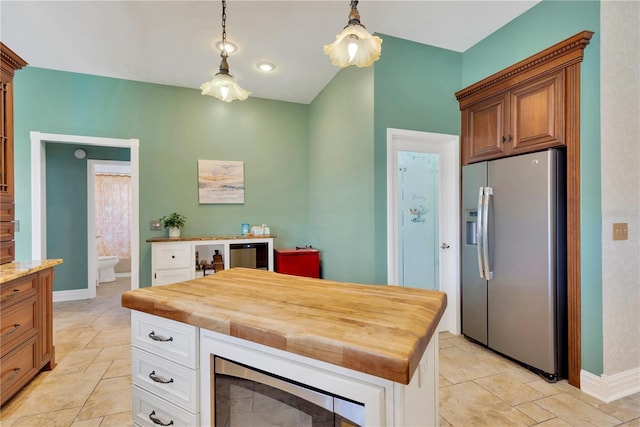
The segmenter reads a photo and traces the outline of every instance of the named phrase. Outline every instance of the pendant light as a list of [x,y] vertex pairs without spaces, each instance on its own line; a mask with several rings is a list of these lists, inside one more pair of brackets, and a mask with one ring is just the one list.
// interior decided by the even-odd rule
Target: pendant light
[[226,32],[226,1],[222,0],[222,38],[221,61],[219,71],[212,80],[204,83],[200,87],[203,95],[208,95],[213,96],[221,100],[229,103],[235,100],[246,100],[251,92],[240,87],[229,72],[229,68],[227,60],[228,55],[227,51]]
[[372,36],[360,22],[360,16],[357,8],[358,0],[350,0],[351,9],[348,24],[344,28],[342,32],[336,36],[336,40],[332,43],[324,46],[324,52],[331,58],[333,65],[343,68],[352,65],[359,67],[366,67],[370,66],[380,58],[382,39],[376,36]]

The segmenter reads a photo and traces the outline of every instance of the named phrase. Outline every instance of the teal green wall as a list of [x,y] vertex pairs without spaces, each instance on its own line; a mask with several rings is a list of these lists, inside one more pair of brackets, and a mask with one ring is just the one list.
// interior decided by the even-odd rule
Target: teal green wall
[[[150,244],[145,242],[147,238],[166,235],[166,231],[149,232],[148,221],[177,210],[188,218],[183,235],[199,235],[240,234],[241,223],[268,224],[276,235],[275,247],[291,246],[308,241],[308,105],[252,98],[246,101],[225,104],[196,90],[27,67],[15,74],[16,218],[21,221],[21,231],[16,234],[17,259],[31,259],[30,131],[118,138],[138,138],[140,142],[140,285],[150,285]],[[241,205],[199,205],[197,195],[197,159],[245,161],[245,203]]]
[[325,278],[371,284],[387,283],[386,188],[386,159],[387,127],[452,134],[459,134],[459,108],[453,93],[460,88],[461,54],[380,34],[383,39],[383,54],[372,68],[360,69],[352,67],[341,70],[311,105],[309,138],[310,148],[310,221],[313,244],[324,250],[322,256]]
[[311,237],[310,243],[321,250],[323,277],[328,279],[361,283],[374,283],[374,278],[373,169],[373,89],[374,69],[349,67],[340,71],[311,104],[309,135],[309,194]]
[[601,202],[600,143],[600,4],[595,1],[544,1],[463,53],[462,87],[467,86],[533,54],[584,30],[596,32],[586,49],[581,69],[581,123],[580,128],[581,142],[581,207],[581,290],[582,334],[582,368],[596,375],[603,373],[602,299],[602,248],[601,233],[602,225]]
[[[342,69],[310,106],[254,98],[225,105],[194,90],[25,67],[15,75],[16,174],[16,218],[21,221],[21,231],[16,234],[17,259],[31,259],[29,131],[140,139],[140,192],[141,286],[150,283],[150,246],[144,240],[165,233],[148,231],[148,221],[177,210],[189,218],[183,234],[237,234],[241,223],[267,223],[277,235],[276,247],[310,244],[321,249],[325,278],[366,283],[386,283],[386,131],[388,127],[451,134],[459,134],[459,111],[454,92],[585,29],[595,31],[582,66],[581,118],[582,332],[582,367],[592,373],[602,374],[602,330],[599,69],[599,3],[588,1],[544,1],[462,54],[381,35],[384,40],[382,58],[370,69]],[[244,205],[197,205],[196,166],[198,159],[245,160],[246,201]]]
[[47,201],[46,205],[47,219],[47,254],[49,258],[62,258],[65,262],[55,269],[55,290],[87,289],[87,254],[87,159],[120,160],[129,161],[129,149],[86,146],[82,146],[88,156],[84,159],[74,158],[74,150],[80,146],[67,144],[46,143],[46,183]]
[[454,93],[460,89],[462,54],[452,51],[412,42],[384,35],[380,35],[383,39],[383,52],[380,60],[375,63],[374,103],[375,107],[374,117],[375,141],[374,159],[375,191],[374,213],[375,253],[375,283],[387,283],[387,218],[386,214],[387,198],[387,128],[395,128],[458,135],[460,127],[460,111]]

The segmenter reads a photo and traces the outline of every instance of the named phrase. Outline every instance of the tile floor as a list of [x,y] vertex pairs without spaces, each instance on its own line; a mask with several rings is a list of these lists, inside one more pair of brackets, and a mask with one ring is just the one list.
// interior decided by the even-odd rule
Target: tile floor
[[535,425],[552,427],[569,426],[615,426],[640,427],[640,393],[607,404],[589,396],[564,381],[551,384],[535,374],[500,356],[459,336],[443,332],[440,336],[440,420],[442,426],[528,426]]
[[[26,387],[0,409],[0,426],[5,427],[42,426],[131,426],[130,331],[130,310],[120,307],[120,294],[130,286],[127,278],[117,281],[99,286],[97,299],[54,303],[54,338],[57,366],[53,371],[41,373]],[[606,404],[583,393],[563,381],[552,385],[525,369],[459,336],[444,333],[440,335],[440,421],[442,426],[615,426],[640,427],[640,393]]]
[[96,299],[54,303],[54,341],[57,366],[52,371],[40,373],[35,379],[0,409],[0,427],[47,426],[102,427],[131,425],[130,310],[120,307],[120,294],[131,286],[129,279],[123,278],[113,282],[99,285]]

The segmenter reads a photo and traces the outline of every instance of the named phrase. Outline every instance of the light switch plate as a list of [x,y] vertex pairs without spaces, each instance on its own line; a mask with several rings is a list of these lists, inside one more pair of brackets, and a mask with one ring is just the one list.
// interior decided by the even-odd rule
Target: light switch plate
[[20,222],[19,220],[15,220],[14,223],[14,233],[20,231]]
[[628,238],[628,224],[626,223],[614,223],[613,226],[613,240],[627,240]]
[[162,229],[161,222],[160,220],[150,220],[149,224],[150,228],[150,231],[158,231]]

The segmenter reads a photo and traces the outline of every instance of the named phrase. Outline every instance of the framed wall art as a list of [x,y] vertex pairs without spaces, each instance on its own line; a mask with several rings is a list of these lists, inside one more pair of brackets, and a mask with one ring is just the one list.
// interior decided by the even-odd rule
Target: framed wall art
[[198,160],[198,186],[199,204],[244,204],[244,161]]

